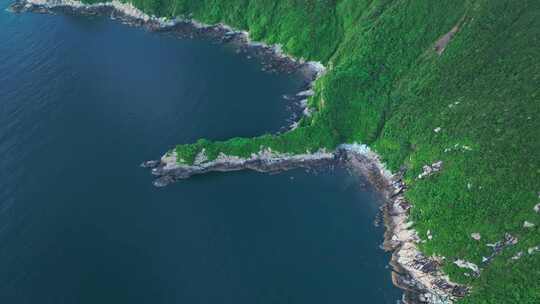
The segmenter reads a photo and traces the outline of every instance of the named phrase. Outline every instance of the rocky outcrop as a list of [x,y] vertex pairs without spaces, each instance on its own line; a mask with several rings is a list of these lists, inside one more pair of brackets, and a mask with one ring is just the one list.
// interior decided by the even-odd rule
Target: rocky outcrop
[[478,265],[468,261],[460,259],[458,259],[453,263],[458,267],[471,270],[473,272],[474,276],[479,276],[480,274],[480,270],[478,266]]
[[505,233],[504,238],[501,240],[494,243],[487,244],[485,245],[491,248],[492,248],[492,254],[487,257],[482,257],[482,263],[483,267],[487,266],[495,257],[502,253],[502,251],[508,247],[515,245],[518,243],[518,239],[510,234],[509,233]]
[[480,241],[481,239],[481,234],[477,232],[473,233],[471,233],[471,238],[477,241]]
[[[383,165],[378,155],[370,150],[366,145],[339,145],[337,152],[347,165],[366,177],[388,199],[383,208],[386,230],[383,248],[392,253],[391,265],[393,269],[392,276],[393,283],[404,291],[403,302],[407,304],[420,303],[428,303],[435,304],[452,303],[457,299],[466,295],[470,290],[465,286],[456,284],[450,281],[447,275],[442,272],[441,267],[446,259],[442,257],[429,257],[420,252],[417,245],[422,241],[416,231],[412,228],[413,224],[409,219],[409,212],[412,206],[404,197],[407,187],[402,179],[405,169],[401,169],[399,173],[393,174]],[[442,167],[442,162],[437,162],[430,166],[430,174],[440,171]]]
[[523,228],[534,228],[535,226],[535,224],[528,221],[524,221],[523,226]]
[[407,188],[402,179],[403,171],[391,177],[391,185],[392,193],[387,204],[385,212],[385,220],[386,228],[384,248],[393,252],[391,263],[394,270],[392,276],[394,283],[405,291],[403,301],[405,303],[430,303],[435,304],[452,303],[457,299],[466,295],[469,291],[468,287],[451,282],[448,276],[442,272],[441,267],[445,261],[445,257],[429,257],[420,252],[417,245],[422,241],[415,230],[411,228],[413,224],[409,219],[409,211],[412,207],[403,194]]
[[528,248],[528,250],[527,251],[529,255],[535,254],[536,252],[540,252],[540,245],[539,245],[532,247]]
[[423,166],[423,171],[420,175],[419,173],[418,179],[422,179],[430,176],[442,170],[442,166],[443,162],[442,161],[438,161],[430,165],[427,165]]

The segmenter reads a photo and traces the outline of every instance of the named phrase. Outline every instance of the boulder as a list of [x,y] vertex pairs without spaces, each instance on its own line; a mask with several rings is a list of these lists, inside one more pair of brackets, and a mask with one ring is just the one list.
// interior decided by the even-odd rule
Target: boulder
[[480,233],[476,232],[475,233],[471,233],[471,238],[472,238],[477,241],[478,241],[482,238],[481,237]]
[[523,252],[521,251],[517,253],[512,257],[511,256],[511,260],[518,260],[523,256]]
[[143,162],[140,166],[144,168],[154,168],[160,165],[160,161],[158,160],[151,160]]
[[537,252],[538,251],[540,251],[540,244],[539,246],[535,246],[535,247],[528,248],[528,254],[531,255]]
[[473,271],[475,275],[479,276],[480,271],[479,267],[475,264],[471,262],[466,261],[461,259],[457,259],[459,260],[454,261],[454,264],[459,267],[462,268],[469,269]]
[[418,179],[423,179],[421,178],[427,177],[437,172],[441,171],[443,162],[442,161],[438,161],[430,165],[427,165],[423,166],[423,171],[418,177]]
[[523,228],[531,228],[535,227],[535,224],[527,221],[524,221],[523,226]]

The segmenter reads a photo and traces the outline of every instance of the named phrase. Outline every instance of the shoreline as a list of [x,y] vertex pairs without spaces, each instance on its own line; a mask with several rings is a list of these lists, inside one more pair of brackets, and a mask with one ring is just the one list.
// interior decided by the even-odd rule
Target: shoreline
[[298,168],[312,168],[332,163],[336,160],[336,155],[323,150],[310,154],[290,154],[276,153],[268,149],[252,155],[248,158],[243,158],[221,154],[214,161],[206,161],[205,153],[200,153],[197,157],[193,165],[178,164],[177,160],[177,156],[175,152],[165,155],[159,160],[144,161],[140,166],[144,168],[150,168],[153,175],[157,177],[152,184],[157,187],[164,187],[170,184],[183,179],[187,179],[193,176],[214,172],[228,172],[246,170],[251,170],[266,173],[276,173]]
[[259,172],[280,172],[297,168],[314,168],[327,165],[343,164],[354,172],[363,176],[382,194],[385,201],[381,207],[385,227],[383,249],[393,254],[389,263],[392,268],[392,283],[404,292],[402,302],[406,304],[450,304],[467,295],[469,291],[468,287],[451,282],[448,276],[443,273],[441,267],[445,258],[435,257],[428,257],[421,253],[417,245],[422,242],[417,233],[412,227],[413,223],[409,221],[409,210],[413,207],[405,198],[406,186],[402,179],[404,172],[394,174],[389,171],[381,161],[378,155],[365,145],[353,144],[341,144],[333,153],[323,150],[310,154],[290,154],[276,153],[270,150],[262,150],[257,154],[252,154],[250,158],[241,158],[222,154],[215,160],[207,162],[203,153],[198,155],[193,165],[186,165],[177,163],[177,156],[173,153],[164,156],[159,160],[144,162],[141,167],[150,168],[153,175],[158,176],[153,185],[163,187],[171,183],[197,175],[213,172],[227,172],[243,170],[251,170]]
[[402,178],[406,171],[401,171],[395,174],[389,171],[381,161],[380,156],[365,145],[351,144],[353,145],[341,145],[343,160],[346,164],[362,175],[383,195],[385,202],[381,208],[385,230],[382,248],[386,251],[392,253],[390,264],[393,284],[403,291],[402,302],[406,304],[450,304],[467,295],[469,291],[468,287],[451,282],[448,276],[444,274],[441,268],[444,258],[424,256],[416,245],[422,242],[409,218],[410,209],[414,207],[405,199],[406,186]]
[[298,74],[302,82],[300,89],[296,92],[281,96],[287,103],[287,107],[291,113],[284,126],[279,129],[278,134],[296,128],[299,121],[303,116],[308,116],[312,113],[307,104],[307,99],[314,94],[313,88],[316,81],[326,73],[326,67],[319,62],[307,61],[290,56],[283,52],[280,45],[269,45],[265,43],[251,40],[248,32],[235,29],[222,23],[212,24],[206,24],[190,19],[178,18],[170,19],[147,15],[130,3],[123,3],[117,0],[92,4],[85,4],[76,0],[16,0],[7,9],[14,13],[35,12],[33,13],[50,14],[59,11],[64,13],[87,16],[107,16],[112,20],[117,20],[126,25],[137,27],[142,27],[151,32],[169,33],[178,38],[184,38],[193,39],[197,38],[232,47],[236,54],[243,54],[247,59],[256,58],[262,67],[260,71],[268,73]]
[[[404,194],[406,187],[402,180],[403,171],[394,175],[385,168],[378,155],[370,150],[366,145],[339,145],[335,152],[328,152],[321,150],[316,153],[295,155],[274,153],[266,150],[245,159],[223,155],[210,162],[201,161],[192,166],[176,164],[176,156],[165,155],[161,160],[144,162],[141,166],[151,168],[153,174],[159,177],[156,186],[164,186],[179,179],[188,178],[193,175],[216,171],[222,172],[248,169],[263,172],[277,172],[300,167],[311,168],[320,164],[341,161],[358,173],[364,175],[387,200],[382,209],[384,216],[385,229],[383,249],[392,252],[391,264],[393,284],[404,292],[403,303],[451,303],[468,292],[466,287],[452,283],[440,269],[442,259],[426,257],[416,248],[420,240],[408,219],[409,210],[412,206],[406,200]],[[185,19],[177,19],[171,20],[147,15],[130,4],[122,3],[118,1],[88,5],[72,0],[22,0],[15,3],[9,8],[15,12],[31,11],[41,13],[49,13],[53,10],[60,10],[83,15],[107,15],[129,25],[142,26],[152,31],[161,32],[173,31],[181,27],[190,27],[186,32],[178,31],[187,35],[202,35],[211,39],[216,38],[218,42],[237,44],[241,53],[244,46],[248,51],[260,49],[272,62],[264,66],[271,72],[303,71],[308,83],[304,90],[293,96],[302,107],[304,99],[314,94],[312,90],[315,81],[325,73],[325,67],[316,62],[305,62],[284,54],[279,46],[269,46],[263,43],[251,42],[248,32],[235,30],[223,24],[208,25]],[[302,113],[309,116],[309,110],[304,104]],[[289,128],[295,128],[294,122]]]

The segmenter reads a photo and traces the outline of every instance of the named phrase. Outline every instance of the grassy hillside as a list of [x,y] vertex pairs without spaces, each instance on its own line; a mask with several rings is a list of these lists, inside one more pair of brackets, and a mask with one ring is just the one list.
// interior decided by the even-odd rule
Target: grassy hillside
[[[425,253],[445,256],[449,262],[445,268],[454,280],[472,285],[474,293],[462,303],[540,303],[540,253],[529,255],[526,249],[540,244],[540,215],[533,213],[533,206],[540,201],[540,42],[540,0],[414,1],[384,0],[133,0],[134,4],[148,12],[163,16],[189,15],[206,23],[224,22],[237,28],[249,30],[253,39],[282,44],[288,53],[311,60],[322,61],[330,70],[316,85],[316,94],[308,101],[316,114],[302,120],[299,129],[279,136],[267,135],[252,139],[237,138],[224,142],[201,141],[190,145],[179,145],[176,150],[184,161],[190,162],[203,147],[211,159],[222,153],[245,156],[266,146],[282,152],[305,152],[324,147],[332,149],[341,143],[355,141],[371,145],[394,170],[407,165],[408,197],[413,204],[412,215],[417,229],[424,238],[429,229],[434,238],[421,245]],[[485,244],[499,241],[507,231],[520,239],[518,244],[506,250],[482,270],[479,278],[468,277],[450,262],[457,258],[465,259],[480,265],[482,257],[490,254],[490,248]],[[444,160],[444,170],[432,178],[416,180],[422,165]],[[456,25],[460,29],[440,56],[434,49],[435,43]],[[526,254],[516,262],[508,258],[522,250]],[[474,232],[480,232],[483,238],[476,242],[469,235]],[[534,223],[537,227],[526,229],[522,227],[524,220]]]

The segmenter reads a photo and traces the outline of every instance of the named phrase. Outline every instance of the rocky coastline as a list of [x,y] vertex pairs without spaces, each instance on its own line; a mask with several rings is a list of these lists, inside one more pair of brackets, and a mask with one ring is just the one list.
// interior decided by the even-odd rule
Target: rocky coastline
[[395,174],[391,173],[381,161],[379,156],[364,145],[341,145],[337,150],[345,164],[354,169],[357,173],[367,177],[368,181],[384,196],[385,202],[381,208],[383,214],[385,229],[383,246],[384,251],[393,252],[390,264],[392,268],[392,280],[395,286],[403,290],[402,304],[449,304],[466,295],[469,291],[466,286],[456,284],[450,281],[449,277],[442,272],[441,267],[444,261],[443,257],[426,257],[418,248],[418,244],[422,242],[409,218],[409,212],[413,206],[405,199],[405,192],[407,188],[403,180],[405,169]]
[[352,144],[342,144],[333,153],[322,150],[315,153],[298,155],[277,153],[270,150],[264,150],[247,158],[242,158],[220,154],[216,160],[207,161],[202,153],[198,155],[193,165],[178,164],[175,153],[170,153],[164,156],[160,160],[144,162],[141,166],[152,169],[152,174],[157,177],[153,184],[159,188],[179,180],[189,178],[196,175],[212,172],[224,172],[244,170],[252,170],[260,172],[279,172],[296,168],[311,168],[329,165],[343,164],[355,172],[366,177],[371,184],[383,195],[386,201],[381,208],[383,214],[386,231],[384,237],[383,249],[393,253],[390,264],[392,268],[392,280],[395,285],[404,291],[402,303],[409,304],[418,304],[422,303],[437,304],[453,303],[458,299],[466,295],[469,291],[467,287],[453,283],[440,269],[444,262],[444,257],[427,257],[419,251],[418,244],[422,241],[416,231],[412,228],[413,224],[409,219],[409,211],[412,207],[405,197],[406,186],[402,179],[405,170],[392,174],[380,160],[379,156],[364,145]]
[[[468,293],[468,288],[451,282],[441,270],[444,258],[440,257],[425,257],[417,247],[421,240],[408,217],[411,206],[404,196],[406,186],[402,179],[404,171],[393,174],[385,168],[378,155],[364,145],[344,144],[331,153],[321,149],[315,153],[298,155],[279,153],[269,150],[264,150],[247,158],[223,155],[212,161],[208,161],[200,154],[193,165],[178,164],[175,153],[167,154],[159,160],[147,161],[140,165],[149,169],[157,177],[153,184],[159,188],[179,180],[211,172],[223,172],[243,170],[252,170],[260,172],[278,172],[298,168],[311,168],[332,164],[343,163],[359,174],[365,176],[385,197],[386,201],[382,208],[386,230],[384,238],[383,249],[392,252],[391,266],[393,283],[404,291],[402,302],[406,304],[427,303],[436,304],[451,303]],[[151,31],[168,32],[180,37],[209,39],[218,43],[230,44],[236,48],[236,52],[259,59],[263,66],[263,70],[272,73],[301,73],[306,79],[302,91],[296,94],[283,97],[292,102],[301,114],[294,114],[289,128],[294,128],[299,115],[310,115],[306,99],[313,94],[313,83],[326,72],[324,66],[316,62],[308,62],[285,55],[279,46],[271,46],[251,41],[247,32],[237,31],[223,24],[206,25],[187,18],[166,19],[147,15],[130,4],[116,1],[88,5],[74,0],[17,0],[9,9],[14,12],[53,13],[57,11],[73,14],[88,15],[104,15],[133,26],[141,26]]]
[[259,172],[279,172],[297,168],[312,168],[332,163],[336,160],[336,155],[322,150],[312,154],[303,154],[297,155],[276,153],[269,150],[264,150],[252,155],[248,158],[243,158],[221,154],[214,161],[205,161],[204,155],[199,154],[193,165],[179,164],[177,161],[177,155],[173,152],[164,156],[158,161],[147,161],[141,164],[141,167],[150,168],[153,175],[157,177],[153,184],[157,187],[163,187],[178,180],[190,178],[190,177],[211,172],[227,172],[245,170],[251,170]]
[[280,45],[269,45],[251,40],[248,32],[234,29],[227,25],[221,23],[209,25],[201,23],[188,17],[177,17],[173,19],[148,15],[129,3],[121,2],[117,0],[92,4],[85,4],[76,0],[16,0],[7,10],[16,13],[30,12],[46,14],[53,14],[57,12],[75,15],[96,16],[106,16],[130,26],[142,27],[149,31],[171,34],[177,38],[202,39],[232,47],[236,53],[251,59],[256,59],[261,65],[261,71],[269,73],[297,74],[303,80],[298,92],[282,96],[291,114],[286,126],[279,131],[284,132],[295,128],[299,119],[305,115],[310,115],[310,110],[307,105],[307,99],[314,94],[313,88],[315,81],[325,73],[326,69],[320,62],[306,61],[302,58],[298,59],[288,55],[283,52]]
[[402,179],[402,171],[389,180],[390,184],[388,200],[384,207],[385,239],[383,245],[384,249],[393,253],[390,263],[393,269],[392,276],[393,283],[404,291],[403,303],[432,303],[436,304],[453,303],[458,299],[467,295],[469,291],[468,287],[451,282],[448,276],[443,273],[441,268],[445,261],[445,257],[427,257],[418,248],[418,244],[422,242],[416,231],[412,228],[413,224],[409,218],[409,210],[413,207],[406,199],[404,195],[406,187]]

